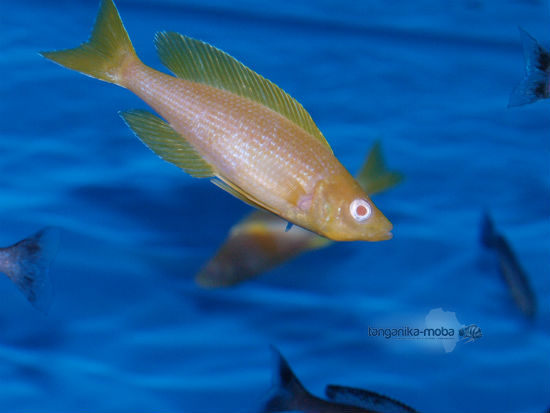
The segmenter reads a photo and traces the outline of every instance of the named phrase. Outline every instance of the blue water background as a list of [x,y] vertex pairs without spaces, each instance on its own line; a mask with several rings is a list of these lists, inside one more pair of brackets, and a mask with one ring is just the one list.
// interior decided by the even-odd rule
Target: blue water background
[[[305,255],[253,281],[229,290],[205,291],[194,285],[193,277],[223,241],[229,228],[251,209],[204,180],[196,180],[156,157],[131,134],[116,111],[147,106],[128,91],[59,67],[40,57],[36,51],[72,47],[87,39],[98,6],[95,1],[22,1],[3,4],[0,16],[0,201],[0,242],[7,246],[47,224],[63,228],[61,247],[51,270],[56,297],[47,317],[33,309],[5,276],[0,279],[0,412],[158,412],[257,411],[271,384],[272,364],[268,346],[273,343],[281,350],[308,389],[321,396],[327,383],[367,388],[393,396],[425,412],[541,412],[550,405],[550,122],[549,101],[507,110],[508,95],[524,74],[518,24],[549,48],[550,2],[502,0],[286,2],[232,1],[118,1],[117,6],[141,59],[154,68],[162,69],[152,42],[155,31],[174,30],[206,41],[233,55],[295,96],[310,112],[345,166],[356,172],[374,139],[381,137],[388,164],[407,175],[404,184],[375,198],[378,206],[394,223],[394,240],[381,243],[342,243]],[[478,239],[481,210],[488,209],[522,261],[537,295],[539,312],[534,322],[528,322],[515,307],[489,253],[481,248]],[[368,327],[419,326],[432,308],[455,312],[459,322],[481,326],[484,336],[474,343],[460,344],[452,353],[414,341],[387,340],[368,336]]]

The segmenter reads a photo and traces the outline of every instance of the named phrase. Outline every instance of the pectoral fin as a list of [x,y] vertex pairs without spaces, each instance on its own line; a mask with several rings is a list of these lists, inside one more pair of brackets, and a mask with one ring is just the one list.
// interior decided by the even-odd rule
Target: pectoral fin
[[144,110],[131,110],[133,111],[119,112],[121,116],[137,137],[148,147],[159,156],[163,159],[181,168],[192,176],[200,178],[207,177],[211,177],[215,175],[214,168],[188,143],[186,139],[172,128],[167,122],[156,116]]

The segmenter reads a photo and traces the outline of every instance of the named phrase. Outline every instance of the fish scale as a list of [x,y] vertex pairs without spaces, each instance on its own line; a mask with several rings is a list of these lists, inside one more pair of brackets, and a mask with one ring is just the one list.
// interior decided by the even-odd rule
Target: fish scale
[[[257,198],[268,198],[276,208],[296,207],[298,197],[313,190],[316,181],[338,171],[339,164],[335,157],[312,137],[275,112],[239,96],[209,86],[172,77],[149,68],[137,62],[133,67],[125,71],[124,84],[153,108],[192,144],[211,164],[216,165],[222,174]],[[312,146],[317,146],[318,151],[311,151]],[[293,139],[286,138],[290,133]]]

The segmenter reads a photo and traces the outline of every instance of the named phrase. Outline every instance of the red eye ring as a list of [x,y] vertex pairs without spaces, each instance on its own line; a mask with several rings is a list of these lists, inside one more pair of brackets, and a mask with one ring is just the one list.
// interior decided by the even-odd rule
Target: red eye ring
[[372,213],[372,209],[369,203],[366,200],[358,198],[351,202],[350,207],[350,213],[355,220],[359,222],[365,221],[370,217]]

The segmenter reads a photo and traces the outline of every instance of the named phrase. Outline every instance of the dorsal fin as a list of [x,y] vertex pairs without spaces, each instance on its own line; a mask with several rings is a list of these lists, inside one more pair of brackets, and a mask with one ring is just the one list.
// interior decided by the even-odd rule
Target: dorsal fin
[[303,410],[298,407],[301,405],[307,405],[308,401],[314,398],[304,387],[294,373],[288,363],[277,349],[271,345],[271,350],[275,363],[275,369],[270,397],[265,404],[263,411],[268,412],[277,412]]
[[132,110],[119,113],[130,128],[143,143],[159,156],[165,160],[181,168],[192,176],[200,178],[205,177],[211,177],[215,175],[213,168],[189,143],[164,120],[144,110]]
[[227,179],[218,176],[218,177],[211,179],[211,182],[220,188],[244,202],[258,209],[263,210],[276,214],[277,213],[268,206],[249,194],[238,186]]
[[386,190],[400,183],[403,179],[403,174],[394,171],[390,171],[387,167],[383,156],[380,141],[378,140],[373,145],[369,153],[365,162],[357,175],[357,181],[369,196]]
[[155,43],[161,62],[177,76],[184,79],[220,88],[249,99],[268,107],[285,117],[319,140],[330,149],[330,146],[308,113],[301,104],[276,85],[253,71],[228,54],[204,42],[184,36],[174,32],[158,32],[155,36]]

